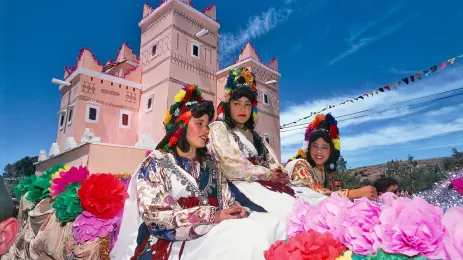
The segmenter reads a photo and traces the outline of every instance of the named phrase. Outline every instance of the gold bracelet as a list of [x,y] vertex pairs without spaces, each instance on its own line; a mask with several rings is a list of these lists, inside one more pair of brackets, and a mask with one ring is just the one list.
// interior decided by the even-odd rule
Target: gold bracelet
[[350,190],[349,189],[345,189],[344,191],[344,195],[348,198],[349,192]]

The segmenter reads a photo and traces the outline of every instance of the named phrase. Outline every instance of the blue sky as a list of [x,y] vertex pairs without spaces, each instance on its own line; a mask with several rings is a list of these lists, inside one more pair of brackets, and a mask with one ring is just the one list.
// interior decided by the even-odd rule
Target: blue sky
[[[279,57],[281,122],[286,123],[330,104],[339,102],[385,85],[463,53],[463,36],[460,32],[463,21],[463,2],[458,0],[438,1],[379,1],[360,0],[355,2],[324,0],[277,0],[237,2],[221,0],[192,2],[199,10],[212,3],[218,4],[218,18],[221,22],[221,66],[234,60],[245,43],[251,40],[264,62],[275,56]],[[80,47],[90,48],[101,62],[113,59],[122,42],[126,42],[138,53],[140,40],[140,31],[137,24],[141,18],[143,1],[135,0],[93,1],[0,1],[0,8],[0,157],[0,168],[27,155],[37,155],[40,149],[48,149],[56,137],[57,114],[61,92],[50,81],[52,77],[62,78],[64,65],[74,65]],[[463,97],[459,96],[421,106],[405,108],[340,123],[343,154],[351,167],[384,162],[391,159],[405,159],[408,154],[423,158],[448,155],[452,146],[463,150],[463,117],[461,113]],[[333,109],[331,113],[335,116],[406,100],[463,86],[463,59],[459,59],[453,68],[444,70],[413,85],[376,96],[365,101]],[[304,129],[282,134],[282,153],[284,160],[300,146]],[[154,7],[158,1],[150,1]]]

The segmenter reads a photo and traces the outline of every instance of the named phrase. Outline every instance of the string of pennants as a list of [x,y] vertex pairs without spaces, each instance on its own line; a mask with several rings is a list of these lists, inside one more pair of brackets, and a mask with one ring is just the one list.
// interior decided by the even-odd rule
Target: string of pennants
[[295,121],[281,125],[280,128],[281,129],[285,128],[304,120],[308,119],[313,116],[321,113],[329,109],[349,103],[355,103],[356,101],[363,100],[366,98],[371,97],[380,93],[388,91],[395,89],[400,86],[404,86],[415,82],[415,80],[421,80],[425,76],[431,75],[437,72],[439,68],[443,71],[448,65],[453,66],[457,59],[463,59],[463,54],[458,56],[442,62],[439,65],[435,65],[427,69],[420,71],[415,74],[409,76],[395,82],[389,84],[383,87],[381,87],[373,91],[368,92],[358,96],[352,99],[349,99],[343,102],[336,105],[330,105],[317,112],[311,112],[306,116]]

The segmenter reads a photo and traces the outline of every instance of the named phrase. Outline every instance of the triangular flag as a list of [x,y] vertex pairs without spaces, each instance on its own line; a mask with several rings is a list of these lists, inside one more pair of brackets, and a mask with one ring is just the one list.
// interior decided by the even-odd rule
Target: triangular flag
[[428,76],[429,72],[429,69],[425,70],[422,72],[426,75],[424,76]]
[[436,65],[432,67],[430,69],[434,74],[437,70],[437,65]]
[[349,102],[354,103],[356,103],[352,100],[348,100]]
[[400,85],[401,87],[402,82],[400,81],[397,82],[399,87]]
[[417,72],[419,73],[416,73],[416,78],[417,76],[418,80],[421,80],[422,76],[421,72]]
[[414,82],[414,75],[411,75],[410,78],[411,82]]
[[376,94],[378,94],[378,90],[376,90]]
[[388,85],[383,88],[387,89],[389,91],[390,91],[390,87]]
[[455,58],[452,58],[448,60],[448,63],[453,66],[455,61]]
[[391,85],[391,87],[395,89],[396,88],[396,84],[394,83],[389,84]]
[[363,96],[359,96],[358,99],[360,98],[360,99],[364,100],[364,97]]
[[369,95],[367,93],[362,96],[370,97],[369,96]]
[[443,70],[444,70],[447,64],[446,61],[444,61],[440,64],[440,68]]
[[327,108],[325,108],[321,110],[321,112],[325,111]]
[[409,83],[409,79],[408,78],[404,78],[401,80],[407,84]]
[[368,93],[372,96],[375,94],[372,92]]
[[380,88],[378,89],[380,92],[384,92],[384,88]]

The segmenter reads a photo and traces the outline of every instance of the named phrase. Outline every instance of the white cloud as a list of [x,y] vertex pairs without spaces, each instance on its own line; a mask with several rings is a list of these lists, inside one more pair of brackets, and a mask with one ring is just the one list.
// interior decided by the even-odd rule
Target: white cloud
[[[431,103],[391,110],[398,105],[390,106],[403,101],[399,107],[426,101],[443,95],[436,96],[424,99],[411,103],[406,101],[450,90],[461,88],[463,84],[463,66],[455,66],[423,79],[407,85],[403,84],[396,89],[366,98],[353,104],[349,103],[325,111],[332,113],[339,122],[342,139],[343,151],[354,151],[364,148],[369,148],[396,143],[405,143],[410,141],[423,139],[442,134],[463,130],[463,116],[455,112],[463,110],[463,103],[456,106],[449,106],[429,111]],[[318,111],[329,105],[336,105],[346,100],[358,96],[361,92],[356,94],[346,95],[315,100],[309,100],[302,104],[283,107],[280,114],[281,122],[283,124],[295,121],[306,116],[313,111]],[[282,154],[283,162],[291,157],[301,145],[306,126],[314,117],[296,123],[302,125],[291,129],[303,128],[298,130],[281,132]],[[340,117],[340,116],[370,109],[376,109],[381,107],[384,109],[364,112],[350,116]],[[447,121],[435,122],[433,120],[455,120],[451,125],[444,124]],[[364,117],[343,121],[360,115],[369,115]],[[372,129],[375,125],[384,127],[382,129]],[[376,111],[380,113],[370,114]],[[360,133],[353,131],[362,131]]]
[[243,47],[246,43],[267,33],[273,29],[279,24],[287,20],[292,13],[292,9],[285,7],[278,10],[272,7],[258,15],[250,18],[245,28],[241,30],[236,33],[224,33],[221,38],[219,43],[220,53],[220,60],[225,63],[228,63],[230,60],[230,56],[237,50]]

